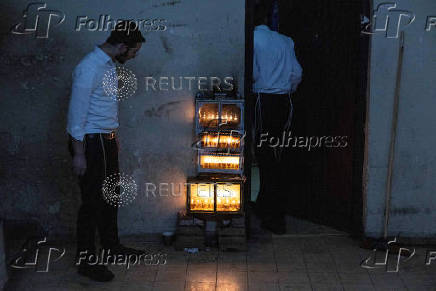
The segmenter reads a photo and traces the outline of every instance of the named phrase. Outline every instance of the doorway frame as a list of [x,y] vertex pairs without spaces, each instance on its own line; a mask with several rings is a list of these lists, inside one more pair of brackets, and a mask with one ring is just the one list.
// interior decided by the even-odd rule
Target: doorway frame
[[[361,45],[361,49],[364,48],[366,62],[362,57],[360,65],[364,70],[361,75],[361,80],[359,90],[359,101],[354,108],[357,108],[353,124],[353,132],[356,136],[354,140],[352,152],[352,190],[351,199],[353,207],[351,228],[348,232],[352,235],[362,237],[366,223],[366,187],[367,167],[368,147],[367,140],[368,134],[367,130],[369,106],[370,70],[371,54],[371,37],[366,36]],[[245,0],[245,57],[244,80],[245,120],[245,126],[246,132],[244,154],[244,174],[246,178],[244,189],[244,202],[247,207],[251,199],[251,170],[252,162],[251,149],[253,140],[251,119],[254,109],[254,102],[251,91],[252,87],[253,49],[253,39],[254,23],[253,19],[256,0]],[[373,5],[373,0],[360,0],[361,15],[370,15]],[[248,216],[246,221],[249,223]]]

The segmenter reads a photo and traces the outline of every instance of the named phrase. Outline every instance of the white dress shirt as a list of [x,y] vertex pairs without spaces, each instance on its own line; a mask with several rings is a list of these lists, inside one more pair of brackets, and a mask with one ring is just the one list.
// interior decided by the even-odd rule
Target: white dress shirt
[[97,46],[94,50],[84,57],[74,70],[72,77],[73,78],[70,104],[69,105],[67,131],[74,139],[82,141],[85,134],[90,133],[108,133],[118,128],[118,104],[116,96],[108,96],[105,92],[103,86],[103,76],[109,72],[115,73],[116,68],[115,64],[109,56]]
[[301,81],[302,75],[302,69],[295,55],[294,47],[294,43],[291,38],[271,30],[265,25],[255,26],[254,35],[253,84],[253,92],[259,93],[285,94],[294,92]]

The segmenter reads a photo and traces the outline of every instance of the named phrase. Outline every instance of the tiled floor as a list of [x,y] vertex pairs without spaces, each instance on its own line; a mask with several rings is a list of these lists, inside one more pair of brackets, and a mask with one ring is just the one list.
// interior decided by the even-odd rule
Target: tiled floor
[[[79,275],[74,264],[74,244],[70,242],[53,242],[40,251],[37,270],[44,270],[49,247],[66,249],[65,255],[60,260],[53,262],[57,252],[53,252],[49,272],[35,272],[35,266],[28,269],[9,269],[10,279],[4,290],[118,290],[122,291],[137,290],[167,290],[171,291],[184,290],[263,290],[267,291],[282,290],[436,290],[436,248],[432,264],[425,265],[427,250],[423,248],[416,248],[416,254],[407,262],[403,256],[400,260],[399,271],[394,273],[398,256],[393,253],[388,257],[387,266],[380,265],[374,268],[373,260],[368,261],[367,268],[361,267],[361,263],[368,257],[374,257],[374,251],[359,248],[359,241],[353,240],[346,234],[327,227],[288,217],[288,231],[286,235],[276,236],[261,229],[257,218],[253,216],[251,226],[252,237],[248,240],[248,250],[244,252],[224,252],[213,249],[192,254],[166,247],[156,242],[145,242],[145,238],[122,238],[123,244],[143,250],[150,254],[167,254],[166,264],[150,265],[150,260],[130,267],[122,264],[108,266],[115,274],[115,279],[107,283],[97,283]],[[379,251],[376,255],[376,262],[380,263],[384,261],[384,252]],[[20,244],[11,244],[17,248],[10,253],[19,253]]]
[[[139,240],[124,241],[126,245],[143,248],[152,253],[168,254],[166,264],[155,266],[148,265],[132,266],[127,270],[125,266],[111,266],[110,268],[116,275],[115,279],[108,283],[97,283],[78,275],[73,264],[73,245],[66,245],[66,255],[60,260],[51,264],[48,273],[36,272],[31,269],[11,270],[11,278],[5,290],[178,290],[359,290],[436,290],[436,262],[429,266],[425,265],[426,249],[417,249],[416,255],[407,262],[401,262],[399,272],[386,272],[384,268],[366,269],[361,267],[360,262],[373,253],[358,247],[358,243],[346,236],[330,235],[299,235],[275,236],[265,235],[250,239],[247,252],[221,252],[215,249],[192,254],[176,251],[169,247],[164,247],[154,243],[143,243]],[[388,265],[394,269],[396,257],[390,256]],[[378,262],[383,254],[379,253]]]

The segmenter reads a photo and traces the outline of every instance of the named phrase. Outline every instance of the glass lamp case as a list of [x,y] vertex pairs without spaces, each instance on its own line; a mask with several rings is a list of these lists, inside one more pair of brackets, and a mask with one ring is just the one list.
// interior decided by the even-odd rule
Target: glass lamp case
[[212,99],[196,99],[196,114],[195,118],[196,128],[196,134],[198,135],[203,132],[207,131],[230,130],[242,133],[244,129],[244,100]]
[[212,173],[235,174],[243,174],[243,157],[242,153],[237,154],[233,153],[222,153],[203,151],[199,151],[198,156],[197,169],[199,173]]
[[230,178],[220,178],[210,179],[210,177],[196,177],[194,178],[189,178],[187,185],[187,211],[191,213],[218,214],[241,214],[243,210],[242,203],[243,205],[243,181],[239,177],[228,179]]

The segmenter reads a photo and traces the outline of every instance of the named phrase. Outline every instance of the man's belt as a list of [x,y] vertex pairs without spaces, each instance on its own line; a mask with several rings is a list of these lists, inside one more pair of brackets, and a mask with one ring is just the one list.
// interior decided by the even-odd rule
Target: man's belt
[[87,137],[92,138],[96,138],[100,136],[100,135],[104,138],[108,140],[111,140],[116,138],[116,133],[117,132],[113,131],[109,133],[94,133],[86,134]]

